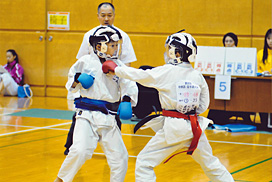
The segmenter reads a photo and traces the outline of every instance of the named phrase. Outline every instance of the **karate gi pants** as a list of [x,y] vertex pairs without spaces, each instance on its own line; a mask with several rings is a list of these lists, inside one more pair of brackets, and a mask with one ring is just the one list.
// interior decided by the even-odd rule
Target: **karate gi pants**
[[[187,150],[191,143],[191,139],[185,140],[175,144],[170,145],[166,143],[165,136],[163,129],[160,129],[156,134],[147,144],[142,151],[138,154],[136,162],[136,167],[135,172],[136,182],[156,182],[156,176],[154,171],[154,167],[155,167],[177,150],[182,149]],[[192,156],[195,161],[200,164],[206,175],[214,182],[234,182],[233,178],[227,170],[221,163],[217,157],[213,156],[211,147],[208,141],[204,132],[203,132],[199,140],[198,146],[195,150]],[[180,156],[175,157],[181,157],[181,153]]]
[[[126,148],[123,142],[120,130],[116,124],[112,127],[110,126],[98,127],[92,124],[87,120],[83,118],[77,118],[73,138],[73,143],[70,149],[69,153],[65,159],[59,171],[58,176],[60,178],[65,182],[71,182],[78,171],[85,162],[87,160],[91,158],[95,149],[97,146],[98,141],[106,156],[107,160],[110,169],[110,182],[123,182],[125,177],[128,165],[128,153]],[[96,170],[95,166],[94,169],[89,170]]]

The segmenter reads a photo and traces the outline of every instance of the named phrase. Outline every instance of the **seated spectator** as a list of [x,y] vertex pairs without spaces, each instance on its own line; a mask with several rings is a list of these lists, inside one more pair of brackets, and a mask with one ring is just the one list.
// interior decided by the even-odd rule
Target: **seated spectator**
[[238,43],[238,40],[237,35],[231,32],[230,32],[226,34],[225,34],[223,38],[223,43],[224,47],[237,47]]
[[257,68],[259,73],[267,74],[271,74],[272,72],[272,29],[270,29],[266,32],[264,40],[264,47],[263,49],[258,51],[257,56]]
[[[245,122],[251,122],[250,115],[250,113],[246,112],[229,111],[217,110],[210,109],[208,114],[208,118],[213,120],[216,124],[227,124],[232,116],[238,117],[242,117]],[[231,32],[228,33],[223,36],[223,43],[224,47],[237,47],[238,43],[238,40],[237,35]]]
[[2,67],[8,72],[1,73],[0,76],[0,93],[5,95],[16,96],[18,92],[18,87],[19,85],[23,85],[23,75],[24,71],[22,67],[19,63],[19,61],[17,53],[12,49],[10,49],[6,51],[6,54],[7,64]]
[[[270,29],[266,32],[264,40],[264,47],[263,49],[258,51],[257,56],[257,64],[258,72],[264,74],[271,74],[272,72],[272,29]],[[263,129],[267,129],[268,123],[268,113],[258,113],[260,114],[261,122],[261,128]],[[272,114],[270,114],[270,119],[272,119]]]

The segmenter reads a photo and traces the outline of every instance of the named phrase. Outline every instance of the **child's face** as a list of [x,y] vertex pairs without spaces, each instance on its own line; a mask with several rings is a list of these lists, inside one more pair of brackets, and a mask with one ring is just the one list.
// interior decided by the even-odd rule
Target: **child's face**
[[10,63],[13,61],[15,61],[13,60],[17,57],[16,56],[12,56],[14,55],[10,52],[7,52],[6,55],[7,62]]
[[118,47],[118,42],[110,42],[108,43],[107,44],[107,50],[106,54],[112,56],[116,56],[117,55]]
[[[173,58],[173,59],[177,58],[181,58],[181,55],[177,48],[173,47],[172,48],[169,44],[166,48],[167,55],[169,58]],[[173,48],[175,49],[172,49]]]
[[266,40],[270,50],[271,48],[272,50],[272,34],[269,34]]

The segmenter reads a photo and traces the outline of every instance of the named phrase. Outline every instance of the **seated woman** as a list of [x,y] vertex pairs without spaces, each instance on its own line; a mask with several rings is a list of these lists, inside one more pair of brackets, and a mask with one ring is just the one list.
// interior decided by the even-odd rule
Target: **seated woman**
[[[210,109],[208,114],[208,118],[213,120],[216,124],[226,124],[229,122],[229,118],[230,118],[233,116],[238,117],[242,117],[244,122],[251,122],[250,115],[251,113],[246,112],[228,111],[216,110]],[[223,43],[224,47],[237,47],[238,43],[238,39],[237,35],[231,32],[228,33],[223,36]],[[253,113],[251,114],[256,114],[254,113]]]
[[230,32],[226,34],[225,34],[223,38],[223,43],[224,47],[237,47],[238,43],[238,39],[237,35],[231,32]]
[[270,29],[266,32],[264,40],[264,48],[258,51],[257,56],[257,68],[259,73],[267,74],[271,74],[272,72],[272,29]]
[[17,53],[12,49],[10,49],[6,51],[6,54],[7,64],[2,67],[8,72],[6,72],[0,74],[0,93],[5,95],[16,96],[18,92],[18,87],[19,85],[23,85],[23,75],[24,71],[22,67],[19,63],[19,61]]
[[[264,75],[268,75],[272,73],[272,29],[270,29],[266,32],[264,40],[264,47],[263,49],[258,51],[257,56],[257,66],[258,72],[263,74]],[[268,113],[259,113],[261,118],[261,128],[263,129],[267,129],[268,119]],[[270,112],[270,119],[272,119],[272,115]]]

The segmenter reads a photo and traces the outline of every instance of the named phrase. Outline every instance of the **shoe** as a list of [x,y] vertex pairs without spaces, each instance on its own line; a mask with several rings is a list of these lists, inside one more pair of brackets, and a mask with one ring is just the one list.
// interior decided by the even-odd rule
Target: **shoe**
[[64,155],[68,155],[69,151],[68,147],[64,152]]

